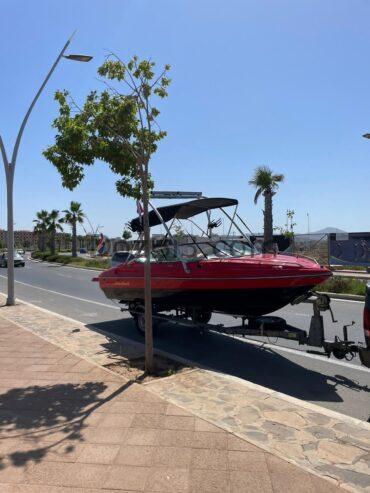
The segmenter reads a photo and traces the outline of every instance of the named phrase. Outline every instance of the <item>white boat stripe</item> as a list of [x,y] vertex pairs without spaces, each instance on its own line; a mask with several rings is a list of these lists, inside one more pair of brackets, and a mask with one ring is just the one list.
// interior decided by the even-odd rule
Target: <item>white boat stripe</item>
[[[202,277],[204,278],[196,277],[198,278],[190,277],[186,278],[170,277],[157,277],[152,275],[152,280],[178,280],[191,281],[206,280],[210,281],[215,280],[234,280],[232,281],[241,280],[248,280],[271,279],[279,279],[300,278],[327,277],[331,277],[324,274],[311,274],[307,275],[285,276],[272,276],[260,277],[262,276],[254,277],[218,277],[220,278],[212,277]],[[110,276],[104,277],[99,275],[98,278],[106,280],[110,279],[114,280],[137,279],[143,279],[143,277],[135,276],[130,276],[120,277]]]

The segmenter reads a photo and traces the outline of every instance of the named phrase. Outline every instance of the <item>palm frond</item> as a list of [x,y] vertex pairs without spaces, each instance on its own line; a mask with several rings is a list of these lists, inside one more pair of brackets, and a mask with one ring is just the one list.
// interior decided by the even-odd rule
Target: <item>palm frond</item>
[[254,203],[257,204],[258,199],[262,192],[262,188],[259,188],[256,193],[254,199]]

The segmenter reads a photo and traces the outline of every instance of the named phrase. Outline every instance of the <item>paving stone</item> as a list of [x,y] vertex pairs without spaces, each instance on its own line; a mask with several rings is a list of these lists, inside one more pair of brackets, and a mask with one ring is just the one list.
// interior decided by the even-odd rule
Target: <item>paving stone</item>
[[194,432],[190,431],[176,430],[161,430],[158,436],[158,445],[162,446],[192,447],[194,446]]
[[218,434],[210,432],[195,432],[194,434],[192,446],[195,448],[223,449],[227,449],[227,436],[223,434]]
[[228,470],[228,455],[226,450],[212,449],[193,449],[191,460],[191,468],[194,469],[219,470]]
[[118,464],[134,466],[151,466],[153,462],[153,456],[155,448],[151,446],[135,445],[126,445],[121,446],[117,455],[115,459],[115,464]]
[[260,472],[260,471],[251,473],[249,470],[248,472],[242,471],[231,471],[230,474],[231,489],[231,493],[273,493],[271,482],[268,472]]
[[152,468],[147,479],[145,487],[145,491],[159,492],[164,493],[187,492],[189,484],[189,471],[185,469],[173,468],[166,468],[156,469]]
[[82,440],[87,443],[106,444],[124,444],[125,440],[128,433],[128,429],[103,428],[96,428],[92,427],[82,432]]
[[158,428],[158,429],[162,427],[164,419],[163,415],[157,414],[136,414],[133,419],[131,425],[132,428],[149,428],[153,429]]
[[106,473],[106,469],[104,465],[90,464],[76,464],[49,462],[46,461],[41,463],[30,466],[26,473],[26,479],[32,484],[38,484],[62,486],[100,488],[104,486],[104,477]]
[[195,426],[195,418],[192,416],[165,416],[162,421],[162,426],[164,429],[181,430],[190,430],[188,431],[194,430]]
[[156,447],[153,454],[153,466],[157,466],[161,467],[164,466],[174,468],[178,468],[182,469],[190,467],[192,456],[192,449],[183,447]]
[[[230,476],[228,471],[204,470],[198,469],[194,469],[190,471],[189,480],[189,489],[191,493],[230,493]],[[238,493],[244,492],[244,490],[239,488]]]
[[80,454],[78,455],[77,462],[89,463],[108,464],[112,464],[117,455],[119,451],[120,447],[119,445],[112,445],[88,444],[83,446]]
[[155,429],[142,429],[139,428],[135,429],[129,429],[125,438],[125,444],[130,445],[156,445],[158,442],[159,430]]
[[105,477],[104,488],[108,490],[112,489],[121,490],[143,491],[146,482],[151,470],[146,467],[141,467],[117,465],[108,466]]
[[20,467],[16,467],[11,465],[8,462],[7,464],[3,464],[0,468],[0,483],[22,483],[26,480],[25,469]]
[[321,440],[317,448],[317,453],[320,459],[325,459],[333,463],[352,464],[364,454],[364,450],[354,447],[350,445],[343,444],[329,440]]
[[231,434],[228,434],[227,441],[227,446],[228,450],[245,451],[255,452],[259,452],[262,450],[251,443],[236,436]]
[[256,471],[266,471],[266,466],[265,453],[261,451],[257,452],[243,451],[228,451],[228,462],[230,470],[245,471],[250,471],[252,474]]
[[99,428],[118,428],[116,429],[125,428],[129,428],[134,420],[135,414],[125,414],[121,415],[109,414],[105,415],[99,420],[98,425]]

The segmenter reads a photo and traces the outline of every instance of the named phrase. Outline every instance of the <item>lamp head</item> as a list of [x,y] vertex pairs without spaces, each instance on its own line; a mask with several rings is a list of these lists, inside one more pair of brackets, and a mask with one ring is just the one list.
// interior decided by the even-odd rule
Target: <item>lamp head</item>
[[71,54],[69,55],[64,55],[64,58],[75,61],[84,62],[89,62],[93,57],[88,55],[76,54]]

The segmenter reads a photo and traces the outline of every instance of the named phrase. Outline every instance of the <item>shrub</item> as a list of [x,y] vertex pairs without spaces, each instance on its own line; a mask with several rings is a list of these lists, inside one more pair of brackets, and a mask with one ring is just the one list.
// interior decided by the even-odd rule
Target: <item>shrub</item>
[[340,293],[360,295],[365,295],[365,289],[366,281],[364,280],[337,276],[333,276],[333,277],[319,286],[318,291],[330,292],[335,293]]
[[48,255],[45,260],[46,260],[50,262],[56,262],[58,258],[58,255],[54,254],[55,255]]

